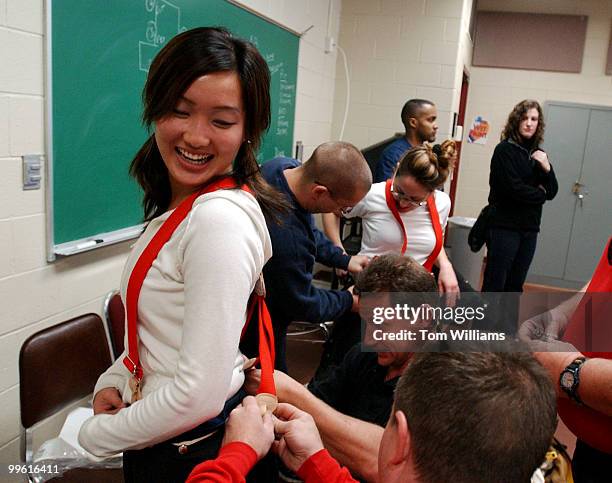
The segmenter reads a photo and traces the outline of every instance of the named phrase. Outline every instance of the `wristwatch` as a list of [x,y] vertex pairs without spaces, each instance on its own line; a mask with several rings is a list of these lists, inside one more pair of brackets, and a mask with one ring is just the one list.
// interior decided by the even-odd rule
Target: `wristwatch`
[[585,357],[578,357],[571,362],[560,374],[559,383],[562,390],[574,401],[581,406],[583,403],[578,394],[578,389],[580,381],[580,371],[586,359]]

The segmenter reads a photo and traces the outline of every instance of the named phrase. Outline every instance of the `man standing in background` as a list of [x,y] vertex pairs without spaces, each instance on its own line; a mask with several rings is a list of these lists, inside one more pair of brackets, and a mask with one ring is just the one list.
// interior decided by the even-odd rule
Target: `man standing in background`
[[374,176],[374,183],[385,181],[391,177],[396,165],[403,154],[412,147],[420,145],[426,142],[434,143],[438,127],[436,123],[437,117],[437,109],[434,103],[430,101],[422,99],[411,99],[404,104],[401,113],[401,119],[405,129],[405,136],[393,142],[384,150],[378,163],[376,169]]

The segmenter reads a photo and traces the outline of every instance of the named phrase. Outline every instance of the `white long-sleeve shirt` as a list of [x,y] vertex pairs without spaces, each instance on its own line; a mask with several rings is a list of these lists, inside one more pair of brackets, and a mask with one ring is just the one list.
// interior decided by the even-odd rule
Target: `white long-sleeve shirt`
[[[140,294],[138,310],[139,354],[144,373],[142,389],[143,399],[113,415],[105,414],[96,415],[85,422],[79,434],[79,442],[88,451],[98,456],[107,456],[124,450],[147,447],[178,435],[217,415],[227,399],[237,392],[244,382],[242,367],[244,359],[238,348],[241,331],[245,323],[248,300],[264,264],[272,255],[271,241],[261,209],[253,196],[241,190],[220,190],[198,197],[192,209],[160,251],[145,279]],[[117,387],[126,402],[130,402],[129,372],[123,363],[124,354],[98,379],[94,392],[107,387]],[[124,301],[130,273],[143,250],[171,212],[167,212],[150,222],[128,258],[122,278],[121,289]]]

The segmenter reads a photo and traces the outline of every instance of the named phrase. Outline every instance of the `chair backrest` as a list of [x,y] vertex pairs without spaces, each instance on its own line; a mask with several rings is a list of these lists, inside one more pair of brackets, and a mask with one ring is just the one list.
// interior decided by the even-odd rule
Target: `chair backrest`
[[117,359],[121,355],[124,350],[125,322],[125,314],[124,305],[121,298],[120,292],[117,290],[113,290],[106,295],[103,307],[103,314],[108,328],[114,359]]
[[26,429],[92,392],[99,375],[111,365],[112,361],[102,320],[97,314],[86,314],[40,331],[30,336],[22,345],[19,360],[20,386],[20,405],[22,426]]
[[363,149],[361,151],[367,162],[371,170],[374,176],[381,154],[387,146],[403,136],[404,136],[404,133],[397,133],[393,136]]

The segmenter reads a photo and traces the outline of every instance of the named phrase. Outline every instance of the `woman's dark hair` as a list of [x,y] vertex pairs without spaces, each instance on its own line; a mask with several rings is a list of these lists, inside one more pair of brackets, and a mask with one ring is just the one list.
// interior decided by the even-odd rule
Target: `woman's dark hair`
[[[507,140],[511,139],[515,142],[523,145],[528,144],[530,148],[536,148],[542,143],[545,128],[545,124],[542,109],[538,101],[532,100],[524,100],[515,105],[508,117],[506,124],[501,135],[501,140]],[[526,140],[520,135],[519,130],[520,123],[522,119],[532,107],[537,110],[539,116],[538,125],[534,134],[530,140]]]
[[[142,96],[144,108],[142,118],[144,124],[149,130],[153,123],[172,112],[182,95],[196,79],[207,74],[226,71],[236,72],[241,86],[243,104],[245,109],[244,136],[247,141],[243,142],[234,160],[233,175],[239,185],[246,184],[255,195],[265,215],[274,219],[287,208],[286,198],[266,183],[261,174],[255,153],[260,146],[262,136],[270,124],[270,74],[267,64],[256,48],[249,42],[232,36],[228,30],[218,27],[201,27],[183,32],[171,39],[155,57],[150,67]],[[136,154],[130,166],[130,173],[144,190],[143,204],[145,222],[153,219],[167,210],[171,201],[171,190],[168,172],[152,134]]]
[[440,145],[431,146],[426,144],[412,148],[403,155],[398,164],[396,174],[398,176],[412,176],[419,183],[431,191],[441,186],[446,180],[450,172],[453,168],[457,152],[454,140],[446,140]]

